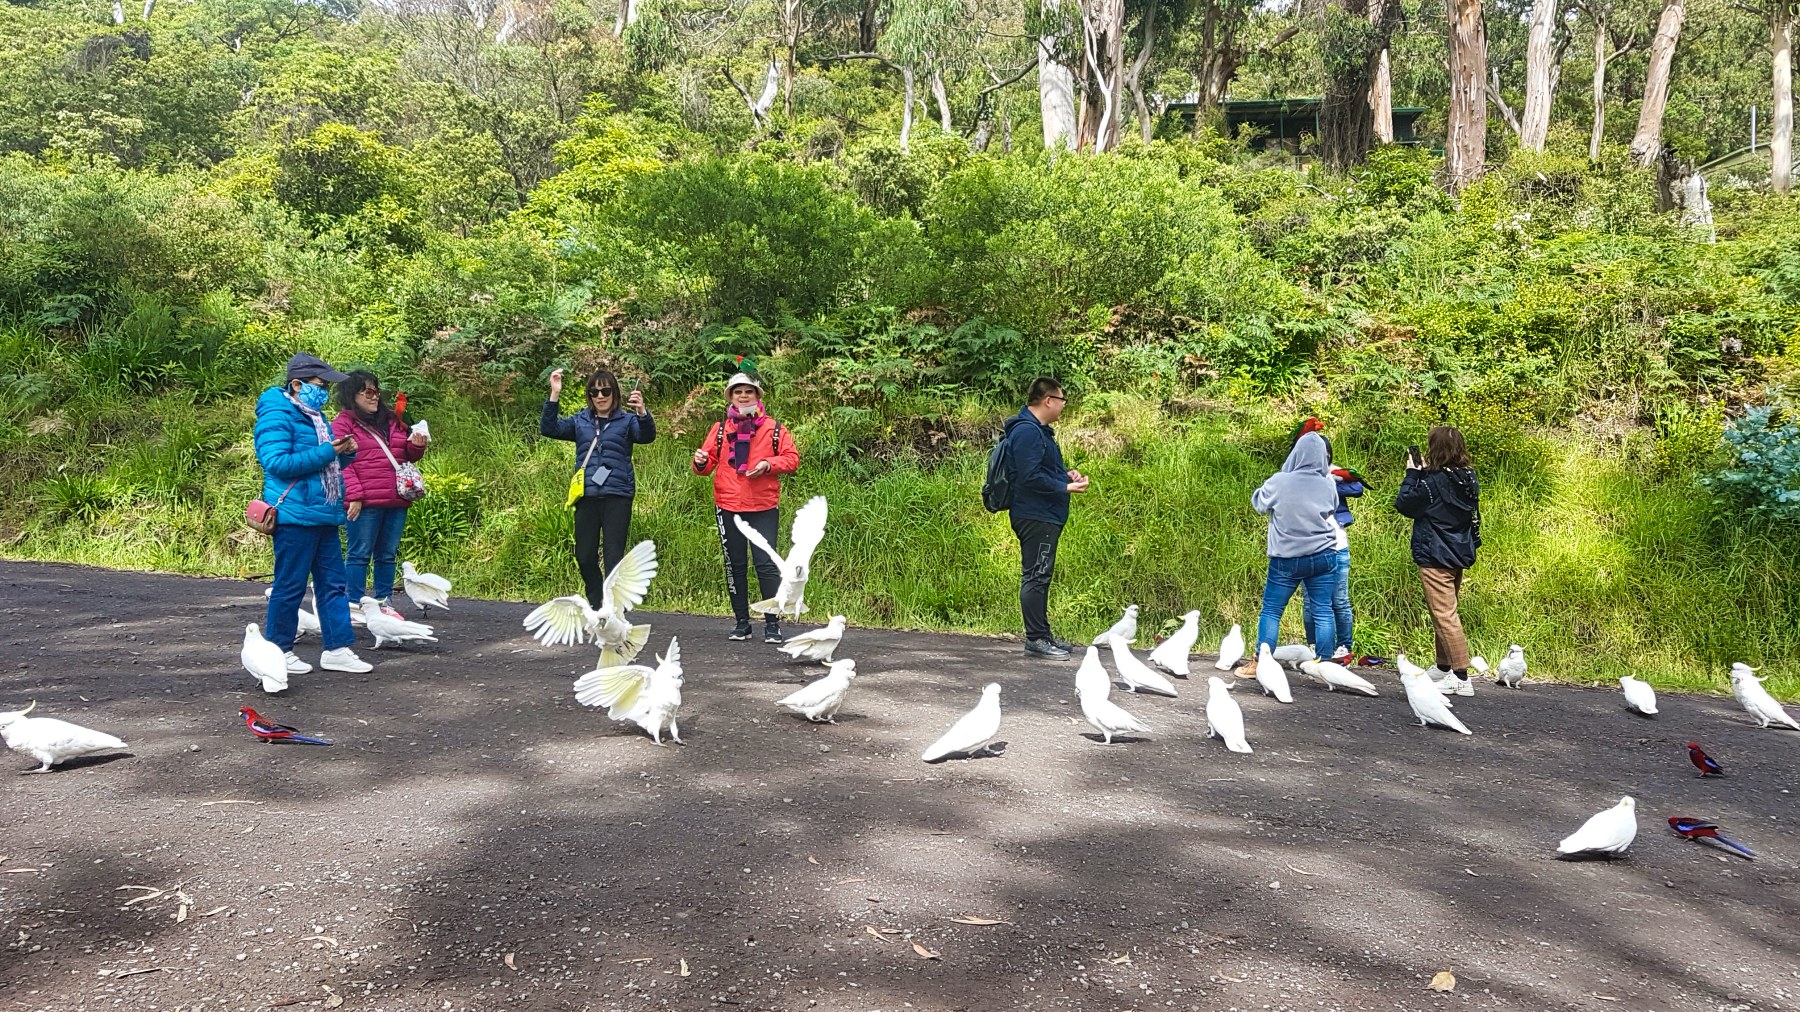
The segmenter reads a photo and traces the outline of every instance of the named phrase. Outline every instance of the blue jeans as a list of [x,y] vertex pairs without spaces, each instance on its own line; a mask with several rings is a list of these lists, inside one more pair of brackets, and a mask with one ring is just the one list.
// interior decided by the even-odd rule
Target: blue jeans
[[325,650],[352,647],[354,640],[346,596],[343,560],[339,527],[277,524],[273,535],[274,573],[263,635],[286,652],[293,649],[298,615],[309,577],[313,583]]
[[1321,657],[1329,657],[1336,648],[1335,623],[1332,607],[1332,595],[1337,572],[1336,551],[1328,549],[1310,555],[1296,558],[1270,557],[1257,633],[1257,643],[1277,646],[1280,620],[1285,608],[1297,589],[1304,588],[1303,606],[1312,612],[1306,632],[1313,648]]
[[374,598],[385,601],[390,597],[394,584],[397,552],[407,515],[406,507],[370,507],[364,506],[357,519],[347,522],[346,572],[348,591],[354,604],[367,590],[371,559],[374,567]]
[[[1346,548],[1335,551],[1336,580],[1331,599],[1331,607],[1335,622],[1335,641],[1348,650],[1353,644],[1353,618],[1349,590],[1349,575],[1351,560],[1350,550]],[[1303,597],[1303,620],[1307,629],[1312,629],[1314,625],[1314,614],[1310,602]]]

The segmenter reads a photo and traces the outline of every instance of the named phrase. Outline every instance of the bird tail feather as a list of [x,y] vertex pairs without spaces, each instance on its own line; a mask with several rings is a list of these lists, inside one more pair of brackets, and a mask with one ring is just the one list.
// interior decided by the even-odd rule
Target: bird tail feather
[[[781,607],[776,599],[772,598],[750,604],[749,609],[753,614],[774,615],[783,614]],[[799,610],[804,611],[804,606]]]
[[621,647],[615,648],[609,645],[602,648],[599,665],[601,668],[625,665],[634,661],[647,644],[651,631],[650,624],[630,626]]
[[1712,838],[1725,847],[1753,861],[1757,855],[1748,847],[1715,833]]

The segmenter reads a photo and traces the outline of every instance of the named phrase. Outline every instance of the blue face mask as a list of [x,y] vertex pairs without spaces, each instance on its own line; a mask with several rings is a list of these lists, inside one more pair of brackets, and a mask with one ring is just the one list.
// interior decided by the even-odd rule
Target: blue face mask
[[329,390],[324,387],[312,384],[303,384],[297,395],[300,402],[305,406],[315,411],[321,410],[329,400]]

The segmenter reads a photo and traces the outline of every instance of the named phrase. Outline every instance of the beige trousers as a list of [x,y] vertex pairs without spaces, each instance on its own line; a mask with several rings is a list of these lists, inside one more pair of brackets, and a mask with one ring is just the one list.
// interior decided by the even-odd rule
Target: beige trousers
[[1436,663],[1440,669],[1465,671],[1469,663],[1469,650],[1458,612],[1458,601],[1463,575],[1463,570],[1420,567],[1420,574],[1427,606],[1431,614],[1435,632]]

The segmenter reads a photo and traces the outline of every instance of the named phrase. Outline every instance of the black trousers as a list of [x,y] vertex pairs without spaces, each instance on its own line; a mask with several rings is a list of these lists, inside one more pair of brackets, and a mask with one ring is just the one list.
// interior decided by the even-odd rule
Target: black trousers
[[1026,639],[1049,640],[1052,636],[1048,615],[1049,588],[1053,577],[1056,551],[1063,525],[1037,520],[1014,518],[1010,519],[1012,528],[1020,543],[1021,563],[1020,603]]
[[[716,519],[725,562],[727,588],[734,615],[739,622],[747,622],[750,618],[747,579],[749,565],[753,560],[760,591],[759,600],[773,597],[780,587],[781,577],[779,568],[771,558],[750,544],[731,519],[738,516],[772,545],[777,544],[779,509],[737,513],[715,507]],[[772,621],[776,616],[765,616]]]
[[592,607],[599,608],[602,603],[605,576],[615,568],[625,553],[628,542],[633,496],[584,496],[576,502],[574,520],[575,554],[587,598]]

